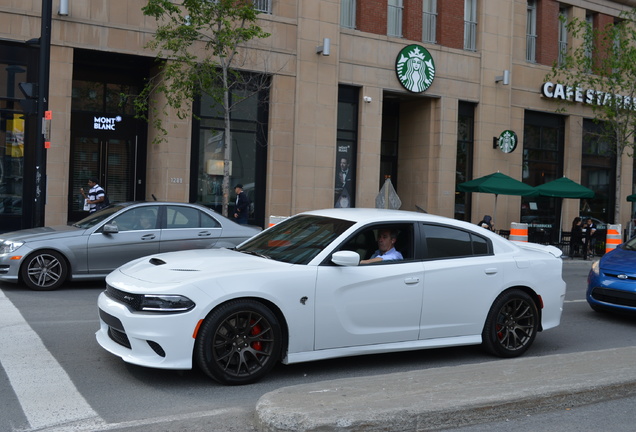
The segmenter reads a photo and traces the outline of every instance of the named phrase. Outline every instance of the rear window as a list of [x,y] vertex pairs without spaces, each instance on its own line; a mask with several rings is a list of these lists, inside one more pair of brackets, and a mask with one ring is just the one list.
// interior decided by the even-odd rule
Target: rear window
[[490,255],[489,241],[485,238],[470,232],[451,227],[438,225],[429,225],[425,224],[422,226],[425,239],[425,257],[428,259],[436,259],[485,255]]

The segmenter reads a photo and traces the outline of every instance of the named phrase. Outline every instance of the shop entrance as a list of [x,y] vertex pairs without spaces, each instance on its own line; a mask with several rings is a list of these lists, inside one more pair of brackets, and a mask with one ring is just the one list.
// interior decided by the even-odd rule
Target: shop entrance
[[83,198],[79,191],[82,186],[86,190],[88,177],[97,177],[100,185],[105,189],[111,203],[145,199],[144,173],[145,169],[145,146],[140,146],[140,137],[136,132],[137,120],[120,116],[109,117],[97,114],[78,113],[73,116],[69,192],[69,221],[76,221],[88,215],[83,209]]

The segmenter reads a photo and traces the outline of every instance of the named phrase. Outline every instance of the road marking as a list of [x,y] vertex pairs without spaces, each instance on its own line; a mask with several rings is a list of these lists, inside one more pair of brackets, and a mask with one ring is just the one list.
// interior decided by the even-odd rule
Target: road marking
[[0,352],[0,362],[6,373],[31,428],[38,429],[81,421],[88,421],[97,426],[105,423],[81,395],[66,372],[46,348],[42,341],[29,325],[15,306],[0,289]]
[[585,302],[588,300],[584,299],[578,299],[576,300],[565,300],[564,303],[574,303]]

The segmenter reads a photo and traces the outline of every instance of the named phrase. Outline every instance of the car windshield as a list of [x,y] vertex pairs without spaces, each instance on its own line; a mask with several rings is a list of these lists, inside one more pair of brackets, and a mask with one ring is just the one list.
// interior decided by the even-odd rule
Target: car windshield
[[90,215],[76,223],[73,224],[73,226],[78,228],[87,229],[92,227],[106,219],[110,217],[110,216],[124,208],[126,206],[118,205],[112,205],[104,209],[90,214]]
[[307,264],[336,238],[354,224],[354,222],[331,218],[308,215],[301,215],[281,222],[266,231],[243,244],[237,250],[244,253],[249,253],[284,262],[295,264]]
[[622,245],[621,246],[622,249],[629,250],[636,250],[636,237],[632,237],[632,238]]

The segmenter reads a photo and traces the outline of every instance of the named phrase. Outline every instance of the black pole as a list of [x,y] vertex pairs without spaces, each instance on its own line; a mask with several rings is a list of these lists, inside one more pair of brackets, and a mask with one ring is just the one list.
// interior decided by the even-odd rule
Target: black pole
[[49,85],[50,61],[51,28],[52,18],[52,0],[42,0],[41,33],[39,51],[38,80],[38,106],[36,119],[37,125],[37,135],[35,153],[35,181],[33,217],[32,227],[44,226],[44,219],[46,199],[46,150],[44,146],[44,138],[43,121],[45,113],[48,109]]

